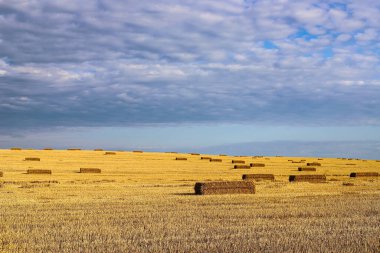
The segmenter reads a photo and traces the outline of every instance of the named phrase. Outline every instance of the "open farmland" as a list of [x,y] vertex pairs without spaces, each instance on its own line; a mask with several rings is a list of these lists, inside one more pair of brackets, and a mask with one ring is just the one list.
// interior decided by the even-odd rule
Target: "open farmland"
[[[106,156],[106,151],[64,150],[0,150],[0,171],[4,173],[0,180],[0,252],[380,252],[380,177],[350,177],[351,172],[380,172],[380,162],[375,161],[297,157],[242,157],[203,155],[215,159],[222,159],[222,162],[212,162],[208,159],[201,159],[201,155],[120,151]],[[255,182],[256,194],[215,195],[199,196],[194,194],[195,182],[241,180],[243,174],[273,174],[276,179]],[[323,175],[327,178],[324,183],[289,182],[289,175],[309,175],[314,174]],[[248,169],[235,169],[232,160],[240,160],[248,164],[265,164],[265,167],[252,167]],[[315,171],[299,171],[298,167],[317,162],[321,164]],[[26,174],[28,170],[51,170],[51,174],[47,173]],[[80,173],[81,168],[90,168],[89,173]],[[177,156],[186,159],[176,160]]]

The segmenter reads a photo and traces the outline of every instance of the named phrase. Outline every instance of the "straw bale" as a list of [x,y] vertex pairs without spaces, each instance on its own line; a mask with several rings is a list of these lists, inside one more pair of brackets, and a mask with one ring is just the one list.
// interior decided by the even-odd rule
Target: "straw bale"
[[250,163],[250,167],[265,167],[265,164],[263,163]]
[[232,163],[238,164],[236,163],[240,164],[244,164],[246,162],[243,160],[232,160]]
[[274,181],[275,178],[273,174],[244,174],[243,176],[242,174],[242,179],[245,180],[257,180],[255,181],[267,180]]
[[196,183],[194,188],[195,192],[195,194],[199,195],[222,194],[254,194],[255,192],[255,186],[253,182],[251,181],[214,181],[212,182],[198,182]]
[[307,163],[307,166],[321,166],[321,163],[317,162],[310,162],[312,163]]
[[28,169],[27,172],[27,174],[52,174],[52,171],[47,169]]
[[101,173],[101,169],[97,168],[80,168],[80,173]]
[[250,169],[251,167],[252,166],[246,165],[234,165],[234,169]]
[[298,171],[316,171],[316,168],[314,167],[298,167]]
[[40,161],[40,158],[36,157],[27,157],[23,160],[26,161]]
[[350,175],[350,177],[378,177],[379,175],[379,173],[377,172],[352,172]]
[[324,175],[290,175],[289,177],[289,181],[292,182],[325,182],[326,180],[326,176]]

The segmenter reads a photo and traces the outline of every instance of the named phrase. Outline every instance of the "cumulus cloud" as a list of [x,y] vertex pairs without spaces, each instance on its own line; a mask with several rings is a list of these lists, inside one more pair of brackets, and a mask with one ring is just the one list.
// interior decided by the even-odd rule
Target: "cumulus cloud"
[[227,122],[245,121],[268,124],[380,124],[380,102],[377,98],[380,93],[379,48],[380,4],[375,1],[292,1],[272,0],[240,1],[236,0],[199,2],[189,1],[73,1],[16,1],[0,1],[0,128],[18,127],[85,126],[118,126],[144,123]]

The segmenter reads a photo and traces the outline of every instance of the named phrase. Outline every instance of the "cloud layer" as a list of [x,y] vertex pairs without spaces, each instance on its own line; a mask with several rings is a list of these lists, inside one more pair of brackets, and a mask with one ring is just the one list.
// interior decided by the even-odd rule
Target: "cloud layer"
[[0,129],[66,126],[117,126],[158,123],[215,122],[250,122],[263,124],[360,125],[380,125],[380,68],[379,59],[380,3],[376,1],[319,1],[315,0],[299,1],[274,0],[240,1],[183,1],[163,0],[153,1],[51,1],[47,0],[11,1],[0,1]]

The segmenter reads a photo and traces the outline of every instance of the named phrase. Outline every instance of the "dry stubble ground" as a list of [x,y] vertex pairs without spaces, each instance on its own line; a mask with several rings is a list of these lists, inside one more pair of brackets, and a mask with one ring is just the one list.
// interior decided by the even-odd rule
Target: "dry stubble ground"
[[[349,179],[349,172],[380,172],[380,162],[330,159],[318,160],[323,165],[314,172],[297,172],[298,167],[317,160],[313,158],[297,158],[275,157],[266,158],[211,156],[224,159],[221,164],[200,160],[200,156],[183,154],[118,152],[114,155],[104,155],[104,151],[70,151],[0,150],[0,170],[5,174],[0,179],[0,252],[380,252],[380,179]],[[237,180],[246,173],[275,173],[276,182],[257,182],[257,193],[253,195],[232,195],[194,196],[193,186],[196,181],[215,180]],[[326,174],[328,181],[320,184],[288,182],[288,174]],[[265,163],[267,167],[237,170],[233,168],[232,159],[244,160],[248,163],[254,162]],[[26,169],[52,169],[53,175],[25,175]],[[78,174],[80,167],[103,169],[101,174]],[[41,161],[22,161],[26,157],[40,157]],[[288,159],[298,160],[307,159],[302,163],[291,163]],[[187,157],[188,161],[175,161],[178,156]],[[343,186],[343,183],[353,183],[355,186]]]

